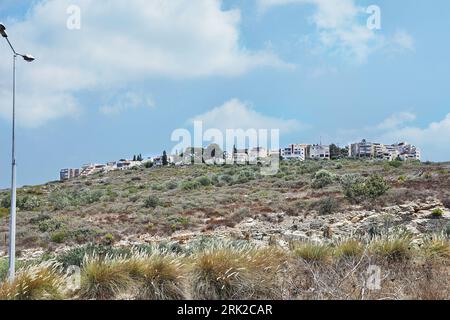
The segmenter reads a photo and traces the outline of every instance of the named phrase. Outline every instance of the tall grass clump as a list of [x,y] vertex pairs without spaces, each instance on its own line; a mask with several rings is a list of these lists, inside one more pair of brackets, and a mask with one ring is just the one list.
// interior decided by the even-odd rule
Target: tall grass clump
[[131,279],[125,265],[121,262],[120,258],[112,258],[108,256],[104,258],[100,258],[94,254],[94,255],[85,257],[81,274],[81,286],[79,296],[81,299],[92,300],[109,300],[114,299],[130,285]]
[[443,236],[433,236],[433,237],[426,239],[421,247],[421,251],[424,257],[428,260],[436,260],[444,262],[446,264],[450,264],[450,241],[447,237]]
[[248,246],[243,246],[239,248],[224,245],[220,247],[211,248],[197,253],[192,258],[193,262],[190,275],[192,283],[192,296],[194,299],[207,300],[258,299],[265,298],[277,298],[278,294],[276,287],[278,284],[277,279],[282,267],[283,254],[272,249],[272,251],[259,249]]
[[61,265],[53,261],[47,261],[36,265],[31,265],[19,271],[17,274],[14,282],[10,283],[6,281],[0,284],[0,300],[62,300],[65,296],[65,285],[68,283],[65,275],[61,273]]
[[375,256],[376,258],[385,260],[389,262],[402,262],[407,260],[412,257],[411,246],[411,237],[407,236],[382,236],[374,238],[369,246],[369,252]]
[[136,291],[136,298],[142,300],[181,300],[186,298],[184,289],[185,267],[180,258],[173,254],[169,253],[154,252],[150,255],[139,253],[135,254],[129,259],[123,262],[123,265],[135,283]]
[[300,258],[309,263],[325,263],[330,261],[332,257],[332,250],[330,246],[326,244],[317,243],[311,242],[302,242],[293,244],[292,250],[294,257]]
[[348,239],[337,243],[334,252],[335,257],[339,259],[350,259],[361,258],[363,255],[365,250],[365,246],[360,241],[353,239]]

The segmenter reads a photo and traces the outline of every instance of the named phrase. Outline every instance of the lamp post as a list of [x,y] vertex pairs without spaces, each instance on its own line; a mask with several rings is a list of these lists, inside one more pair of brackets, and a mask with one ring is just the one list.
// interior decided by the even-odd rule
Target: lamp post
[[36,59],[29,54],[25,55],[17,53],[9,40],[8,35],[6,32],[6,27],[0,22],[0,35],[5,38],[9,45],[13,53],[13,99],[12,122],[12,156],[11,189],[10,219],[9,240],[9,279],[12,283],[15,278],[15,257],[16,251],[15,247],[16,233],[16,168],[15,145],[15,120],[16,86],[16,61],[18,56],[22,57],[25,61],[30,62],[34,61]]

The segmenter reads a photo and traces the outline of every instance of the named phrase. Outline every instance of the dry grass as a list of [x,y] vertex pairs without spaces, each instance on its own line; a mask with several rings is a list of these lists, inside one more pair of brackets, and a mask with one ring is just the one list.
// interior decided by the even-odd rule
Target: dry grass
[[325,244],[310,242],[303,242],[301,243],[297,243],[293,244],[293,252],[294,256],[300,258],[305,261],[309,263],[324,263],[329,262],[332,258],[332,249],[329,245]]
[[[295,243],[290,250],[273,247],[258,248],[244,243],[212,242],[191,247],[177,254],[155,249],[143,253],[134,251],[131,256],[106,257],[100,258],[94,255],[85,257],[82,268],[81,290],[68,298],[83,299],[125,299],[166,300],[197,299],[203,300],[272,299],[336,299],[340,300],[381,299],[450,299],[449,239],[437,236],[426,240],[419,248],[406,237],[385,237],[366,243],[351,239],[329,244]],[[62,299],[67,297],[64,292],[65,276],[60,272],[59,265],[52,261],[19,270],[15,284],[0,283],[0,300],[9,299],[25,300],[40,299]],[[367,287],[370,272],[374,267],[380,270],[380,288]]]
[[13,283],[5,282],[0,285],[0,300],[57,300],[65,298],[64,287],[66,283],[66,277],[60,273],[60,265],[53,261],[48,261],[37,265],[33,265],[21,270],[17,273],[15,281]]
[[376,258],[390,262],[401,262],[410,259],[413,255],[412,251],[413,249],[411,245],[411,238],[407,236],[397,236],[387,236],[379,237],[375,239],[370,243],[369,248],[370,253],[374,255]]
[[247,248],[249,247],[237,248],[224,248],[213,249],[198,253],[192,258],[193,262],[190,275],[192,282],[192,294],[194,299],[211,300],[224,299],[222,300],[241,299],[276,299],[281,297],[281,290],[276,290],[280,287],[279,277],[286,259],[286,254],[279,250],[273,248],[265,249]]
[[81,288],[78,296],[82,299],[107,300],[116,298],[122,291],[126,289],[131,282],[131,279],[125,265],[120,260],[107,257],[102,259],[94,255],[90,257],[85,257],[81,277]]
[[185,266],[180,258],[172,254],[168,254],[156,252],[150,255],[141,254],[133,256],[131,259],[123,262],[123,264],[135,282],[135,285],[137,289],[136,298],[142,300],[181,300],[186,298],[184,287],[185,271]]

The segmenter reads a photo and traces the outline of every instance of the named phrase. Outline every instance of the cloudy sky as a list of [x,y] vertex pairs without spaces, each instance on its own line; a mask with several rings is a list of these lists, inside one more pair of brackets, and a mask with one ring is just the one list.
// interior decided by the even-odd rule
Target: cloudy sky
[[[60,167],[80,167],[84,163],[109,161],[139,153],[149,156],[172,149],[171,134],[177,128],[192,129],[192,120],[203,120],[207,128],[280,128],[282,144],[296,142],[345,144],[363,138],[388,143],[405,140],[418,145],[422,149],[424,160],[442,161],[450,159],[450,70],[448,32],[450,28],[450,3],[446,0],[427,1],[423,0],[158,0],[45,0],[23,1],[1,0],[0,5],[0,20],[7,26],[10,38],[18,51],[35,55],[38,59],[32,64],[18,61],[18,178],[20,184],[34,184],[57,179]],[[9,185],[11,105],[11,55],[6,42],[1,40],[0,50],[0,169],[0,188]],[[381,29],[367,28],[368,8],[374,4],[381,9]],[[77,27],[79,8],[81,28]]]

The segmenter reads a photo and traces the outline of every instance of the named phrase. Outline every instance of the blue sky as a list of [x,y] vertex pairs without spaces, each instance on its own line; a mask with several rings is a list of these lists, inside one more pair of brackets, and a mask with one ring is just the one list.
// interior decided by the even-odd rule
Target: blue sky
[[[418,145],[422,151],[424,160],[443,161],[450,160],[450,89],[450,44],[447,39],[450,28],[450,3],[444,0],[428,1],[423,0],[373,1],[345,0],[175,0],[167,1],[73,0],[21,1],[1,0],[0,20],[7,25],[11,40],[19,51],[30,52],[39,59],[33,64],[18,63],[18,184],[35,184],[57,179],[60,167],[79,167],[85,163],[115,160],[138,153],[153,155],[172,149],[171,133],[178,128],[192,129],[190,119],[202,119],[207,127],[222,128],[281,127],[281,144],[296,142],[345,144],[363,138],[388,143],[405,140]],[[8,187],[10,174],[11,57],[6,42],[1,41],[0,50],[0,187]],[[364,9],[375,4],[381,9],[381,30],[369,30],[365,24],[369,16]],[[80,8],[81,29],[67,29],[68,7],[74,4]]]

